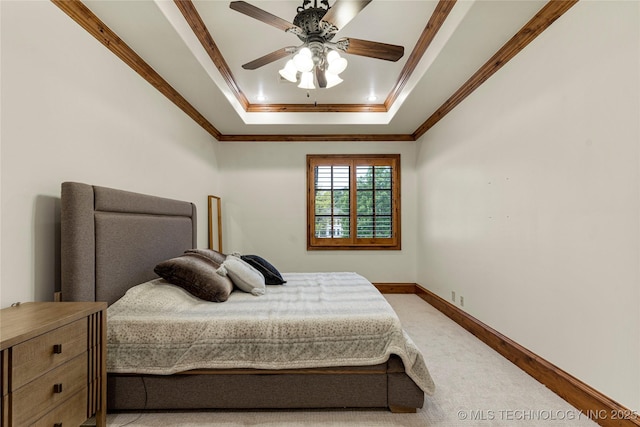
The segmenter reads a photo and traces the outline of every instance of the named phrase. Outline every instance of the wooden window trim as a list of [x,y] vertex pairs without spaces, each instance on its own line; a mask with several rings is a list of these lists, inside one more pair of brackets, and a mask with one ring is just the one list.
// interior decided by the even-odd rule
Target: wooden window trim
[[[401,250],[401,199],[400,194],[401,182],[400,154],[329,155],[322,155],[308,154],[307,159],[307,250]],[[355,212],[350,206],[350,238],[346,239],[332,238],[315,238],[315,166],[338,166],[347,164],[353,172],[350,176],[350,205],[355,204],[356,182],[355,166],[367,165],[372,166],[391,165],[393,169],[392,176],[392,208],[391,213],[392,227],[392,238],[356,238],[355,227],[356,229]]]

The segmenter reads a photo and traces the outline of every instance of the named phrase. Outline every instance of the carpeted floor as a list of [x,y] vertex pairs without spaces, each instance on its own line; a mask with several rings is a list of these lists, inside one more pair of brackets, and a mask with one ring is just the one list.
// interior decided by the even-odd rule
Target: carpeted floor
[[426,398],[424,407],[414,414],[392,414],[387,411],[230,411],[124,414],[107,414],[107,426],[171,426],[186,427],[209,426],[237,427],[244,426],[276,426],[280,427],[309,426],[415,427],[432,426],[445,427],[500,426],[520,427],[543,426],[592,427],[597,425],[583,414],[498,354],[415,295],[389,294],[385,296],[397,312],[406,330],[422,351],[437,388],[435,395]]

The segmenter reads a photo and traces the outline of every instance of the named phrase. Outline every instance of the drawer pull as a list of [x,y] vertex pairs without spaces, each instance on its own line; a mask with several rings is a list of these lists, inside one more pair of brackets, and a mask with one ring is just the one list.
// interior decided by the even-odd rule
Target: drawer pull
[[62,352],[62,344],[55,344],[53,347],[53,353],[56,354],[61,354]]
[[62,393],[63,387],[62,388],[62,383],[56,383],[58,384],[54,384],[54,393]]

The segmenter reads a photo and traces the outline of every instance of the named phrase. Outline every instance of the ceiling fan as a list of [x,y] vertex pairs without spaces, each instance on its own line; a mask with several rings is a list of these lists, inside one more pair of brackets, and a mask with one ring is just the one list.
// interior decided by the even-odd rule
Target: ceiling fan
[[289,46],[274,51],[243,65],[244,69],[253,70],[291,55],[295,55],[279,73],[290,81],[296,81],[296,75],[301,75],[300,87],[308,89],[316,88],[313,84],[314,76],[320,88],[328,88],[343,81],[337,75],[346,68],[346,60],[338,55],[338,51],[356,55],[391,61],[398,61],[404,55],[404,47],[395,45],[353,38],[342,38],[336,41],[332,41],[336,33],[348,23],[372,1],[370,0],[336,0],[333,5],[329,6],[328,0],[321,0],[319,7],[318,0],[314,0],[311,7],[311,0],[303,0],[302,6],[298,7],[293,23],[289,22],[244,1],[231,1],[230,8],[279,29],[296,35],[303,43],[299,46]]

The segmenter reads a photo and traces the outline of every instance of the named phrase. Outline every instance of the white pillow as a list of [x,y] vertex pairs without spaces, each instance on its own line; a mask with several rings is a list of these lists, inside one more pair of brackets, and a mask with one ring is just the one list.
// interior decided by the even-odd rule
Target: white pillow
[[246,262],[235,256],[229,255],[216,271],[219,275],[224,276],[228,275],[232,282],[241,290],[257,296],[264,294],[266,289],[264,276],[255,268]]

